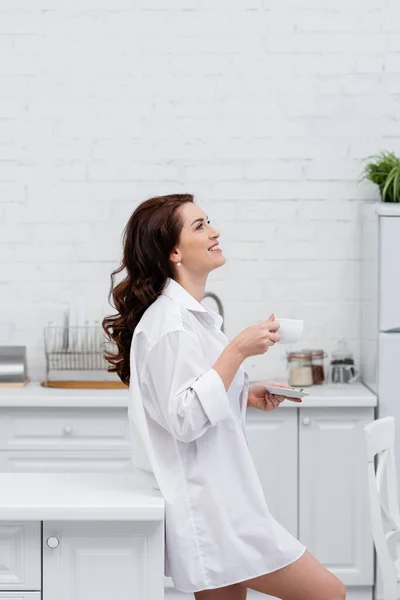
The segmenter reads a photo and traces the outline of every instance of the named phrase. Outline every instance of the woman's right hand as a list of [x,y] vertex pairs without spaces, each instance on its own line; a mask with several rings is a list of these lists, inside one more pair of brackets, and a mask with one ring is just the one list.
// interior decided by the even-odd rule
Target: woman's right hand
[[275,322],[275,317],[273,313],[266,322],[259,324],[251,325],[234,337],[231,343],[235,345],[244,359],[251,356],[260,355],[266,353],[270,347],[280,340],[280,335],[277,333],[280,326],[279,323]]

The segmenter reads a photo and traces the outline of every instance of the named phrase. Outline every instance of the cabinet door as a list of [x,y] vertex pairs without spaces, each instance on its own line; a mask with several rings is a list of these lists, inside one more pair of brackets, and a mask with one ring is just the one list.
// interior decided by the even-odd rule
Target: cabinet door
[[298,417],[297,408],[282,408],[266,413],[260,411],[256,409],[249,408],[247,412],[246,425],[246,434],[249,446],[264,492],[265,497],[271,513],[293,536],[298,537],[298,463]]
[[131,454],[125,453],[118,453],[110,451],[95,452],[73,451],[42,451],[34,450],[30,451],[24,450],[20,451],[17,450],[13,451],[0,451],[0,472],[113,472],[117,470],[127,471],[131,472],[133,469],[132,458]]
[[369,513],[366,458],[364,454],[364,425],[374,420],[374,408],[347,408],[299,409],[299,457],[300,461],[299,474],[299,539],[316,557],[322,563],[347,585],[373,585],[373,545]]
[[41,525],[40,521],[0,521],[0,590],[11,592],[21,590],[41,590]]
[[83,598],[101,600],[124,600],[128,598],[144,600],[162,600],[164,596],[164,522],[129,522],[95,521],[91,522],[57,521],[44,521],[43,526],[43,597],[47,600],[79,600]]

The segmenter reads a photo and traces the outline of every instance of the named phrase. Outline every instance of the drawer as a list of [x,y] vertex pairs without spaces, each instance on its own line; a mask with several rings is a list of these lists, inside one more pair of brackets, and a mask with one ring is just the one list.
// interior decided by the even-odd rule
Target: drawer
[[0,472],[83,472],[87,473],[92,472],[106,472],[125,471],[132,472],[134,469],[131,453],[111,451],[107,452],[98,450],[94,452],[54,450],[49,451],[37,450],[28,451],[26,450],[14,450],[10,451],[0,451]]
[[0,600],[41,600],[41,591],[30,591],[26,592],[24,591],[14,592],[10,591],[4,592],[0,591]]
[[127,408],[37,408],[12,408],[8,407],[0,410],[0,450],[7,450],[18,449],[22,450],[45,449],[57,450],[76,449],[86,450],[101,449],[105,451],[116,450],[130,450],[130,440]]

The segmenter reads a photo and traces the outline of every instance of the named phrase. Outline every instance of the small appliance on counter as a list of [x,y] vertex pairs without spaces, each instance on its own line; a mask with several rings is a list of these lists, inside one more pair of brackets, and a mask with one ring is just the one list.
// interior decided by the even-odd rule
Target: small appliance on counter
[[26,346],[0,346],[0,387],[23,387],[29,382],[29,378],[27,374]]
[[348,384],[355,383],[358,379],[358,372],[355,368],[353,354],[346,342],[340,341],[336,350],[332,351],[332,356],[330,364],[329,379],[329,383],[339,384],[343,383]]

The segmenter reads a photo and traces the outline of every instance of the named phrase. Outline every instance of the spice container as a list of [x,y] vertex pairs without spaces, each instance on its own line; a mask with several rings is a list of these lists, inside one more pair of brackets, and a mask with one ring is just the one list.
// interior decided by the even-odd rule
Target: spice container
[[289,385],[294,387],[297,386],[304,387],[313,385],[313,381],[311,357],[311,353],[308,351],[295,351],[287,353],[287,358],[289,374]]
[[313,384],[322,384],[325,382],[324,359],[328,356],[322,349],[317,349],[315,350],[311,350],[311,361],[313,380]]

